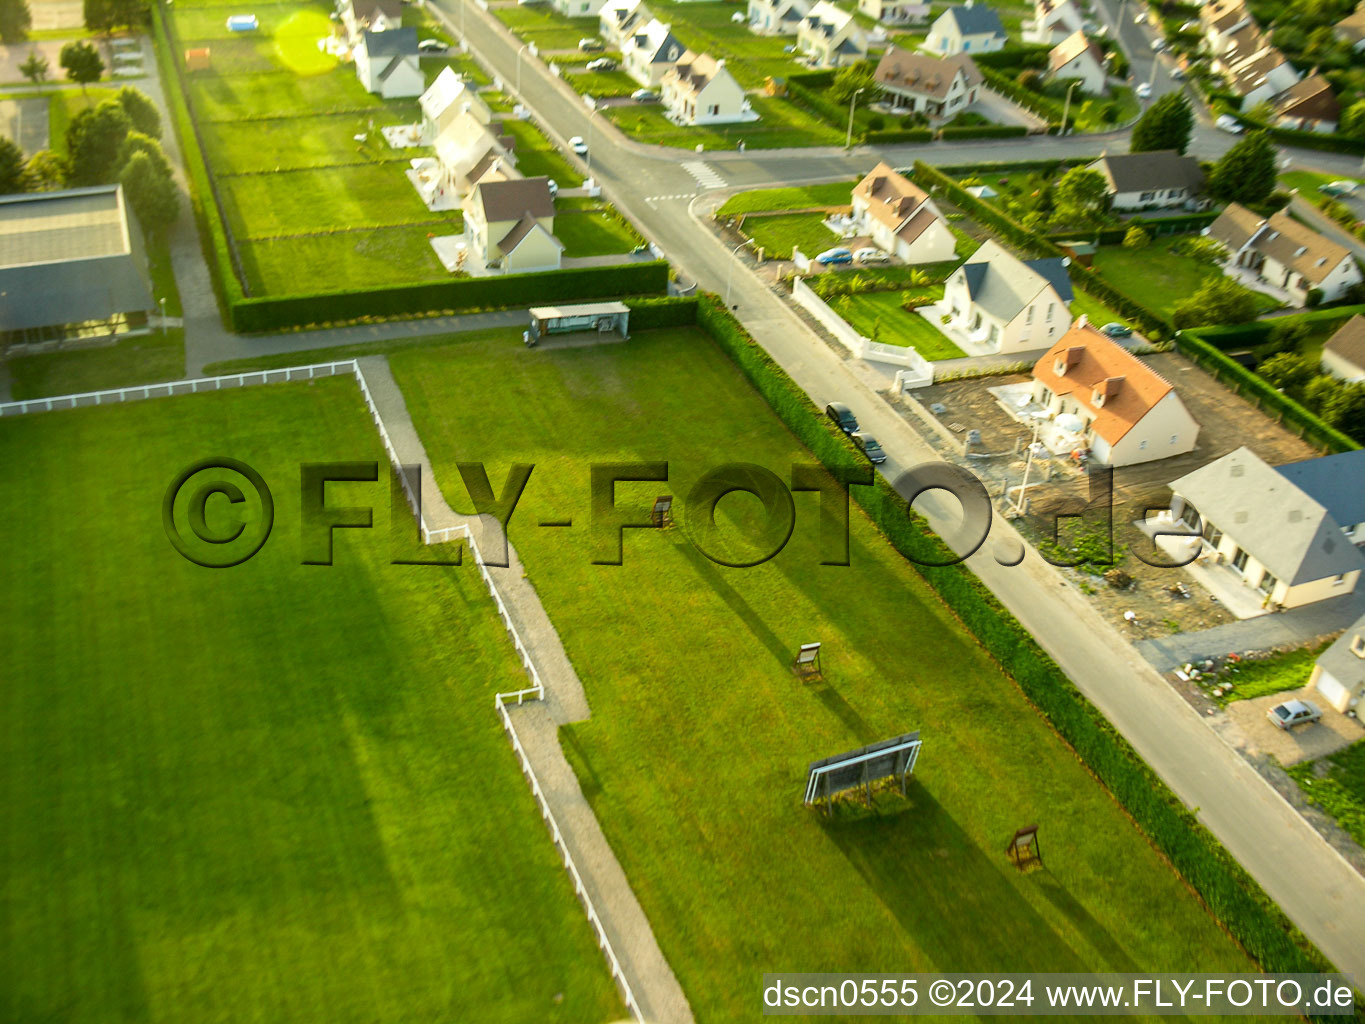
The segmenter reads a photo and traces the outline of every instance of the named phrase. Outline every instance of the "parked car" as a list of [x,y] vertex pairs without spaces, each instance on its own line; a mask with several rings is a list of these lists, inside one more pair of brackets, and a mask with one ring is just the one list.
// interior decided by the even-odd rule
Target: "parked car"
[[575,136],[569,139],[569,148],[576,154],[580,156],[586,156],[588,149],[583,137]]
[[588,37],[578,40],[578,49],[582,52],[600,52],[605,49],[605,45],[600,39]]
[[1151,50],[1155,53],[1158,53],[1164,50],[1166,46],[1166,41],[1162,38],[1158,38],[1151,41],[1150,46]]
[[730,19],[732,23],[739,24],[744,24],[747,20],[747,15],[743,12],[734,12]]
[[1358,188],[1358,184],[1352,181],[1344,180],[1337,180],[1318,186],[1318,191],[1330,196],[1335,197],[1354,195]]
[[589,62],[586,66],[587,71],[597,72],[612,71],[618,67],[618,62],[614,59],[610,57],[601,57]]
[[1143,99],[1147,99],[1151,97],[1152,93],[1152,88],[1150,84],[1146,82],[1138,83],[1135,91],[1138,98]]
[[1176,67],[1170,73],[1170,77],[1174,80],[1179,81],[1183,81],[1187,78],[1187,74],[1185,70],[1179,67]]
[[558,183],[553,179],[547,179],[547,186],[553,200],[557,196],[559,189]]
[[1268,719],[1278,728],[1288,731],[1297,725],[1317,722],[1322,716],[1322,712],[1314,703],[1298,700],[1290,700],[1274,706],[1267,713]]
[[631,94],[631,99],[640,103],[650,103],[659,101],[660,95],[652,89],[642,88],[635,91]]
[[825,251],[816,256],[815,261],[822,265],[839,265],[852,263],[854,257],[848,248],[836,247]]
[[791,54],[796,52],[797,48],[794,44],[783,45],[783,52],[786,54]]
[[871,435],[865,432],[858,432],[851,435],[852,442],[868,459],[872,464],[879,464],[886,461],[887,457],[877,440]]
[[1141,25],[1147,21],[1147,15],[1145,12],[1141,12],[1134,16],[1134,24]]
[[1227,114],[1221,114],[1215,121],[1215,127],[1223,131],[1233,134],[1242,134],[1243,128],[1239,120],[1231,115]]
[[853,253],[854,262],[861,264],[883,264],[890,262],[890,256],[883,251],[874,247],[864,247]]
[[1124,338],[1131,337],[1133,333],[1131,328],[1123,324],[1116,322],[1111,322],[1104,325],[1101,329],[1102,333],[1111,338]]
[[847,406],[838,402],[833,402],[826,407],[826,414],[844,433],[852,435],[858,432],[860,428],[855,416]]
[[436,54],[442,54],[446,52],[448,48],[446,43],[440,40],[432,38],[420,40],[418,47],[419,51],[423,53]]

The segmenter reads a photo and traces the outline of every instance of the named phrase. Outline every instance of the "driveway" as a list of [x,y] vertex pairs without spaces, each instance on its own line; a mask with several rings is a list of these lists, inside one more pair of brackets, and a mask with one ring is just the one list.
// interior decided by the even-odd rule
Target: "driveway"
[[[1225,709],[1226,722],[1216,726],[1226,739],[1250,756],[1269,755],[1285,767],[1305,761],[1318,759],[1334,753],[1365,737],[1365,730],[1358,719],[1350,718],[1327,705],[1315,691],[1304,688],[1241,701],[1235,701]],[[1273,726],[1266,716],[1272,707],[1291,699],[1307,700],[1323,710],[1323,718],[1316,724],[1297,726],[1292,732]]]

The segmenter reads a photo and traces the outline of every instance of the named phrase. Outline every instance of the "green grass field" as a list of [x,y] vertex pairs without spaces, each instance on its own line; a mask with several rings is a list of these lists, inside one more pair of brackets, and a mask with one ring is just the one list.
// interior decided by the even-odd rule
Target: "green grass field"
[[824,225],[825,215],[821,213],[804,213],[751,216],[745,218],[741,230],[763,249],[766,257],[780,259],[791,259],[793,247],[799,248],[805,256],[812,257],[827,249],[841,244],[840,237]]
[[[902,309],[902,293],[898,291],[885,292],[870,292],[836,298],[830,303],[859,333],[880,343],[914,348],[924,357],[932,361],[965,357],[965,353],[931,323],[915,313]],[[933,302],[943,296],[943,286],[912,289],[918,298]]]
[[[792,464],[813,462],[721,352],[698,331],[639,332],[626,345],[527,351],[513,331],[502,343],[402,349],[389,357],[446,496],[457,507],[468,508],[455,460],[483,460],[494,482],[516,461],[536,466],[509,532],[587,690],[593,717],[562,732],[564,746],[699,1021],[758,1018],[757,976],[762,970],[1250,970],[1254,968],[1111,798],[912,570],[855,511],[849,567],[820,566],[817,495],[797,494],[795,534],[780,555],[755,569],[727,569],[712,562],[688,540],[701,515],[684,500],[702,473],[729,462],[754,462],[789,480]],[[924,749],[909,799],[882,797],[874,814],[844,811],[826,820],[800,805],[807,762],[913,729],[923,730]],[[657,493],[674,493],[680,526],[667,532],[626,530],[623,565],[597,565],[588,483],[591,463],[668,460],[668,481],[617,485],[616,504],[640,516]],[[1002,853],[1014,828],[1042,821],[1048,871],[1020,875]],[[816,639],[824,643],[824,682],[799,682],[788,668],[797,644]],[[724,531],[763,521],[756,501],[736,495],[722,500],[717,517]],[[573,530],[550,532],[535,525],[544,518],[573,519]],[[490,418],[488,408],[517,410]]]
[[851,204],[851,191],[856,182],[851,180],[838,182],[806,186],[751,190],[732,195],[717,211],[717,217],[723,217],[747,213],[795,210],[813,207],[842,206]]
[[525,41],[533,43],[541,50],[576,50],[579,39],[587,37],[597,38],[599,23],[597,16],[565,17],[547,5],[519,5],[514,7],[498,7],[493,10],[494,15]]
[[290,295],[351,288],[363,282],[366,287],[432,280],[444,280],[450,278],[432,249],[427,234],[458,234],[457,222],[447,228],[403,227],[341,232],[250,243],[242,247],[245,271],[255,294]]
[[[380,108],[371,116],[354,113],[305,117],[274,118],[256,121],[241,121],[208,134],[208,157],[215,167],[239,173],[315,168],[378,161],[397,163],[400,174],[411,154],[425,155],[429,150],[392,150],[385,142],[379,129],[387,126],[415,122],[396,111]],[[355,141],[356,135],[368,135],[364,143]],[[372,134],[368,126],[372,118],[376,129]]]
[[[1307,762],[1296,765],[1288,769],[1308,797],[1310,802],[1330,815],[1360,843],[1365,843],[1365,743],[1357,742],[1351,746],[1317,763]],[[1317,773],[1320,766],[1322,774]]]
[[1225,677],[1224,681],[1233,683],[1233,692],[1216,699],[1223,705],[1239,700],[1249,699],[1300,688],[1307,684],[1316,660],[1331,643],[1324,642],[1315,646],[1281,653],[1268,658],[1239,664],[1236,673]]
[[611,211],[560,214],[556,217],[554,226],[555,234],[565,246],[565,257],[586,257],[630,252],[643,241],[642,237],[618,215]]
[[[1177,304],[1190,296],[1207,280],[1221,276],[1221,268],[1173,251],[1172,246],[1180,239],[1176,238],[1155,239],[1147,248],[1136,250],[1125,249],[1120,245],[1105,245],[1096,249],[1093,266],[1113,285],[1139,303],[1155,311],[1170,316]],[[1259,311],[1266,312],[1279,306],[1271,297],[1254,291]]]
[[561,188],[572,188],[580,186],[584,179],[567,157],[557,149],[533,122],[519,120],[504,121],[504,132],[515,139],[514,153],[518,171],[526,177],[546,176],[556,181]]
[[[156,1022],[241,1021],[409,1022],[414,1020],[607,1021],[625,1016],[601,956],[493,709],[493,692],[526,686],[525,676],[470,562],[458,569],[391,565],[388,484],[329,484],[328,503],[375,507],[375,531],[338,531],[333,567],[300,565],[298,472],[306,461],[385,460],[379,441],[353,381],[328,380],[7,419],[0,426],[8,580],[0,600],[0,639],[7,656],[0,731],[0,885],[0,1018],[7,1021]],[[276,532],[254,559],[231,570],[204,570],[174,553],[161,522],[161,497],[176,474],[198,459],[223,453],[245,460],[262,474],[276,495]]]
[[606,114],[621,130],[643,142],[691,149],[700,144],[709,149],[734,149],[741,140],[752,149],[831,145],[842,144],[844,135],[787,99],[752,95],[747,98],[760,117],[759,121],[717,126],[678,126],[667,120],[662,109],[656,105],[612,107],[606,109]]

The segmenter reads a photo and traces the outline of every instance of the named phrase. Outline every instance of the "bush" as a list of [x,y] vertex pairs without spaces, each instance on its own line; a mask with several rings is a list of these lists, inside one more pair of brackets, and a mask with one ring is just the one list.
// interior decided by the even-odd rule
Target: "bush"
[[885,118],[879,114],[874,114],[867,119],[867,123],[869,132],[875,132],[883,130],[885,126]]
[[1136,250],[1148,247],[1151,242],[1151,235],[1140,226],[1135,225],[1128,228],[1124,235],[1122,246],[1127,249]]
[[1305,305],[1309,308],[1315,308],[1321,304],[1324,296],[1323,290],[1319,288],[1312,288],[1307,291],[1305,295]]
[[988,124],[984,125],[950,126],[943,128],[940,133],[940,137],[944,139],[991,138],[1006,138],[1024,136],[1028,134],[1027,128],[1019,125],[1002,125]]
[[934,131],[928,128],[912,128],[897,130],[869,130],[865,136],[865,142],[869,145],[887,145],[911,142],[927,142],[932,140],[934,136]]
[[1254,294],[1231,279],[1220,275],[1205,282],[1188,298],[1176,305],[1173,318],[1175,327],[1182,328],[1216,324],[1234,324],[1245,323],[1255,319],[1257,308]]

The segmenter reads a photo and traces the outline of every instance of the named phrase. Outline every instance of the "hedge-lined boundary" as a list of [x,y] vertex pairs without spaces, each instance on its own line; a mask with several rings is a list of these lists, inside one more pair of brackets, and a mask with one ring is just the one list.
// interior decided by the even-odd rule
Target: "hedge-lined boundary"
[[1174,216],[1134,217],[1122,226],[1101,229],[1097,231],[1050,232],[1046,237],[1057,242],[1075,239],[1093,240],[1097,244],[1121,244],[1130,227],[1137,226],[1155,236],[1188,233],[1211,224],[1220,215],[1217,211]]
[[1365,314],[1365,304],[1348,306],[1333,307],[1280,317],[1270,321],[1254,321],[1246,324],[1220,325],[1187,329],[1182,334],[1195,337],[1221,351],[1250,347],[1267,341],[1277,324],[1312,324],[1326,322],[1333,324],[1333,329],[1357,314]]
[[[931,567],[922,563],[952,558],[951,552],[882,476],[876,476],[874,487],[852,487],[854,498],[902,556],[906,557],[1114,796],[1246,951],[1268,972],[1331,972],[1333,967],[1250,876],[1079,690],[1029,633],[965,566]],[[829,468],[861,464],[848,438],[830,426],[812,402],[713,295],[670,301],[691,306],[698,324],[720,346],[793,433]]]
[[1025,136],[1029,134],[1029,129],[1022,125],[1009,125],[989,124],[983,125],[944,126],[939,132],[940,138],[947,140],[952,139],[991,138],[1009,138]]

